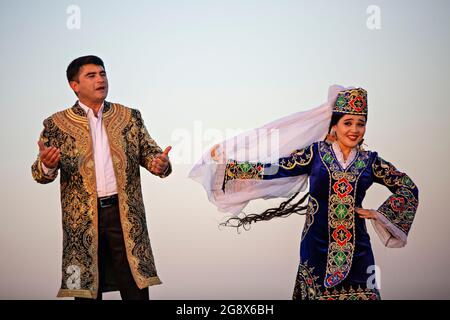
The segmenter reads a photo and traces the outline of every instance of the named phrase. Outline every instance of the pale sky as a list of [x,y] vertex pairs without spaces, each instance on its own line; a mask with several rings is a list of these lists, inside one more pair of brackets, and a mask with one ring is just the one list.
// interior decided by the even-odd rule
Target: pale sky
[[[108,100],[139,109],[150,133],[162,148],[172,144],[173,175],[163,181],[141,169],[145,205],[156,266],[163,285],[150,288],[150,299],[291,299],[299,258],[299,245],[304,218],[299,216],[259,223],[248,232],[238,234],[233,230],[219,230],[217,226],[224,218],[208,200],[201,186],[186,176],[204,148],[229,132],[253,128],[297,111],[310,109],[325,102],[329,85],[360,86],[368,90],[369,110],[366,139],[368,147],[409,175],[420,188],[420,205],[406,247],[401,249],[385,249],[368,222],[376,262],[381,271],[381,294],[384,299],[450,299],[449,214],[448,204],[450,115],[448,93],[450,81],[450,1],[366,1],[354,0],[332,1],[110,1],[0,1],[0,104],[4,120],[0,129],[2,222],[0,226],[0,299],[55,299],[60,283],[62,236],[58,180],[48,185],[39,185],[32,180],[30,168],[38,152],[37,141],[44,118],[71,105],[77,100],[66,82],[65,71],[71,59],[93,53],[104,60],[110,83]],[[382,186],[373,186],[363,203],[366,208],[377,208],[390,193]],[[280,199],[252,203],[246,212],[260,212],[279,203]],[[374,4],[379,10],[379,29],[369,28],[367,22],[373,13],[366,10]],[[110,293],[105,298],[119,299],[118,293]],[[71,8],[79,10],[79,21]]]

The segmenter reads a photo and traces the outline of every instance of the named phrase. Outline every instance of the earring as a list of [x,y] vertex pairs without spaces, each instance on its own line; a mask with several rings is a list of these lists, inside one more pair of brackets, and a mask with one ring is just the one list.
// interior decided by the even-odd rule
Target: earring
[[365,151],[364,146],[368,147],[369,146],[365,143],[363,142],[366,140],[362,139],[358,145],[358,146],[361,151]]
[[337,137],[335,132],[332,128],[330,132],[326,137],[326,140],[331,143],[335,142],[337,139]]
[[336,138],[337,138],[337,135],[335,131],[333,130],[335,129],[331,129],[331,130],[330,134]]

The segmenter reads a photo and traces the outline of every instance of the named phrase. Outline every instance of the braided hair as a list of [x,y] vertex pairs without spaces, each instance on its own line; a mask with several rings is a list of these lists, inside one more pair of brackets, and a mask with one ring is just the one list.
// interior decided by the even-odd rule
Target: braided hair
[[239,232],[239,228],[241,227],[246,230],[249,230],[251,223],[255,223],[259,221],[266,221],[270,220],[275,217],[287,217],[294,213],[301,215],[306,214],[307,205],[302,205],[305,201],[309,194],[308,192],[296,202],[291,204],[292,200],[293,201],[301,191],[297,191],[292,197],[287,200],[283,202],[276,208],[271,208],[266,210],[260,214],[252,214],[246,215],[241,218],[237,217],[233,217],[229,218],[224,222],[220,224],[220,226],[235,227]]

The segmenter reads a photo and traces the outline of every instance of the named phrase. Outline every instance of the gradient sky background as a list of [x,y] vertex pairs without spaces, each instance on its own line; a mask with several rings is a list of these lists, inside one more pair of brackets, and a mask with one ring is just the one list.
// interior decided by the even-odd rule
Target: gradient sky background
[[[238,234],[233,229],[219,230],[217,226],[224,218],[208,201],[202,187],[186,177],[202,150],[192,147],[192,154],[183,154],[178,134],[185,133],[184,144],[206,146],[214,142],[210,132],[225,134],[226,130],[250,129],[291,113],[312,108],[326,101],[328,87],[333,84],[363,86],[369,92],[369,118],[366,137],[367,146],[410,175],[420,189],[420,205],[406,247],[401,249],[385,249],[368,223],[377,264],[381,269],[381,292],[384,299],[450,299],[450,262],[449,163],[450,7],[450,1],[266,1],[262,0],[248,1],[8,1],[0,0],[0,102],[3,118],[0,137],[1,158],[0,291],[0,299],[54,299],[59,288],[62,239],[58,181],[48,185],[40,185],[32,181],[30,167],[38,152],[37,141],[44,118],[73,104],[77,100],[66,82],[65,71],[70,61],[81,55],[96,54],[105,61],[110,83],[108,100],[140,109],[150,133],[162,147],[172,145],[173,174],[164,181],[143,171],[142,182],[151,240],[158,271],[163,284],[150,289],[151,299],[291,299],[298,264],[299,243],[305,217],[295,216],[254,225],[251,231]],[[389,194],[386,188],[374,185],[364,201],[365,208],[377,208]],[[369,5],[377,5],[381,11],[381,30],[369,30],[366,25]],[[81,29],[67,29],[68,5],[77,5],[81,11]],[[246,212],[259,212],[281,201],[260,201],[251,204]],[[119,299],[118,293],[109,293],[104,298]]]

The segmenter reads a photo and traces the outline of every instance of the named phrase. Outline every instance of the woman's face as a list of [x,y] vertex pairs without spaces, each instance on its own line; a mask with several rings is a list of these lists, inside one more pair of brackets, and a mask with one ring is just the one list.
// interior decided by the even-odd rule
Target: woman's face
[[336,133],[336,136],[339,143],[348,148],[352,148],[358,145],[362,140],[364,136],[366,128],[366,117],[361,115],[344,115],[333,128]]

